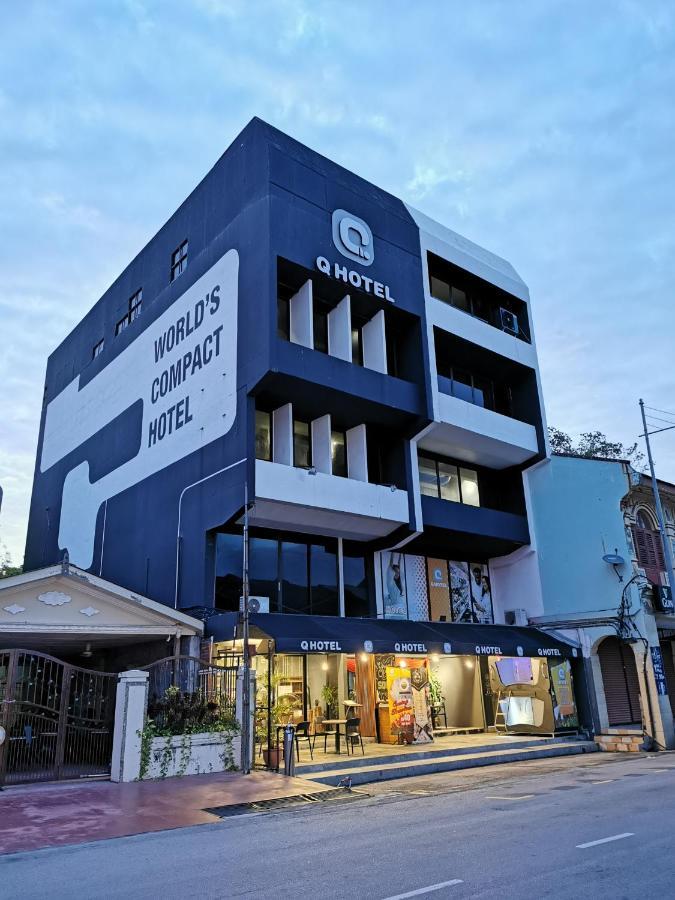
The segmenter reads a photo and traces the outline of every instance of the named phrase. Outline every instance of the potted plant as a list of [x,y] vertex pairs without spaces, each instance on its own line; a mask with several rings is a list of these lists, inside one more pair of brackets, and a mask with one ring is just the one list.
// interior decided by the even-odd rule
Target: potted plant
[[337,686],[327,683],[321,690],[321,697],[326,705],[327,718],[337,718],[338,691]]

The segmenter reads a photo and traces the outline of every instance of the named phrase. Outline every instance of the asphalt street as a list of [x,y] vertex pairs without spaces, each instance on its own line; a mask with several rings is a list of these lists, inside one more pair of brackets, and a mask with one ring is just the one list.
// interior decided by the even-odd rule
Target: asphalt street
[[675,896],[675,870],[671,861],[675,820],[675,755],[665,754],[638,758],[593,755],[415,778],[360,788],[369,796],[223,819],[215,824],[50,850],[6,856],[0,860],[0,897],[27,900],[73,898],[232,898],[236,897],[323,898],[363,897],[378,900],[401,900],[408,897],[459,898],[634,898]]

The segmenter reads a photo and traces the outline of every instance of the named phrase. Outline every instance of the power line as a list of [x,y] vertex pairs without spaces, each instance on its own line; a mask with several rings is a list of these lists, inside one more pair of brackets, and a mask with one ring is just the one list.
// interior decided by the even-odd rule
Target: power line
[[670,411],[668,411],[653,407],[649,407],[645,405],[645,409],[649,409],[654,411],[663,413],[669,416],[675,417],[675,413]]

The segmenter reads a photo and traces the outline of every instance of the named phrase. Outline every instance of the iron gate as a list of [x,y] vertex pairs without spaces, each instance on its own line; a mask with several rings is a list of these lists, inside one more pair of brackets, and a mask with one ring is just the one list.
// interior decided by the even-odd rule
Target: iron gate
[[0,650],[0,723],[6,731],[5,741],[0,747],[0,784],[56,780],[110,774],[117,675],[72,666],[40,652],[18,649]]
[[176,688],[185,700],[195,704],[195,709],[183,708],[180,712],[185,715],[199,714],[199,702],[205,705],[204,713],[218,709],[235,715],[237,674],[238,668],[235,664],[221,666],[208,663],[196,657],[182,656],[166,657],[142,668],[149,672],[148,689],[148,716],[163,728],[167,723],[167,717],[170,713],[167,692],[170,688]]

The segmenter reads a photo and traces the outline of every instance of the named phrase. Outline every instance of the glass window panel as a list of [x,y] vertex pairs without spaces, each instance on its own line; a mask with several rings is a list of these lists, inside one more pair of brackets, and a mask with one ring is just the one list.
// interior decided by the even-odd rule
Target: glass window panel
[[295,613],[309,613],[309,598],[307,560],[308,548],[306,544],[287,542],[281,542],[282,603],[282,612]]
[[294,466],[308,469],[311,465],[310,438],[310,428],[308,423],[296,420],[294,420]]
[[362,366],[363,364],[362,351],[361,332],[359,328],[352,328],[352,363]]
[[428,496],[438,497],[439,495],[437,470],[435,461],[421,456],[418,459],[418,467],[421,493]]
[[476,296],[472,296],[472,309],[473,315],[487,322],[490,322],[490,308],[488,303],[484,298]]
[[513,415],[511,388],[507,385],[503,383],[495,383],[494,397],[495,399],[494,407],[496,411],[504,415],[511,416]]
[[216,608],[230,611],[239,609],[239,603],[242,591],[243,555],[243,543],[241,534],[216,534],[216,566],[215,589],[215,604]]
[[456,466],[441,462],[439,462],[438,468],[439,474],[440,498],[454,502],[460,502],[460,492],[458,471]]
[[367,575],[366,560],[364,556],[351,555],[343,554],[343,567],[345,610],[346,616],[357,617],[368,617],[371,612],[370,595]]
[[444,280],[432,275],[430,278],[430,292],[432,296],[449,304],[451,289],[449,283]]
[[469,313],[470,311],[469,299],[464,291],[453,286],[451,289],[451,302],[453,306]]
[[473,383],[474,390],[473,393],[473,401],[475,405],[481,406],[490,409],[494,408],[493,397],[492,384],[489,379],[483,378],[479,376],[474,376]]
[[328,353],[328,317],[325,311],[315,307],[313,315],[313,331],[314,349],[324,353]]
[[256,409],[255,418],[255,439],[256,459],[271,461],[272,457],[272,440],[271,413]]
[[311,597],[311,613],[317,615],[339,615],[338,581],[337,574],[337,542],[330,542],[325,546],[317,544],[310,545],[310,575]]
[[347,477],[346,441],[344,432],[333,430],[331,433],[331,446],[332,474],[338,476]]
[[468,505],[479,506],[480,504],[478,484],[478,477],[476,472],[468,469],[460,468],[461,492],[461,502]]
[[460,369],[453,369],[453,374],[452,393],[456,398],[464,400],[473,404],[473,397],[472,378],[470,373]]
[[289,340],[290,330],[290,311],[289,300],[286,298],[278,298],[277,305],[277,333],[278,337],[285,340]]
[[269,612],[278,612],[278,541],[274,539],[251,537],[249,543],[249,573],[250,595],[269,598]]

